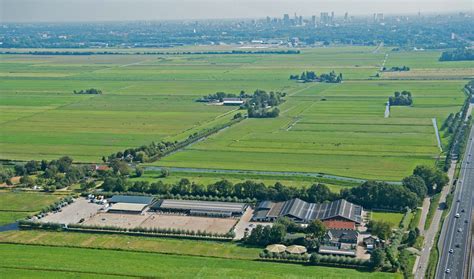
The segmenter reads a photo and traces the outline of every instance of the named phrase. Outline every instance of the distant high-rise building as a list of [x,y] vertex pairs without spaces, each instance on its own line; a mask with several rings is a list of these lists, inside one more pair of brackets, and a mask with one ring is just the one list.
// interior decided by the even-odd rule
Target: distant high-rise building
[[346,21],[346,23],[349,19],[348,12],[346,12],[344,16],[344,21]]
[[314,14],[311,18],[311,22],[312,26],[315,26],[316,24],[316,17]]
[[335,16],[334,15],[334,11],[332,11],[331,14],[331,22],[334,22],[334,18]]
[[374,12],[373,17],[374,22],[383,22],[384,20],[384,14],[382,13],[375,13]]
[[321,12],[320,15],[320,22],[324,24],[330,23],[329,22],[329,14],[326,12]]
[[285,25],[289,25],[290,23],[290,21],[289,14],[284,14],[283,19],[283,24]]
[[302,26],[303,24],[303,18],[304,17],[300,16],[298,18],[298,25]]

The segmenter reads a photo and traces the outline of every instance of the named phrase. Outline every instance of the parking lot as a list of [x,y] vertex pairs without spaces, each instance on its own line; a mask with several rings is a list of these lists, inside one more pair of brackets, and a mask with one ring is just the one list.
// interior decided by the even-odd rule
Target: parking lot
[[72,203],[64,207],[59,211],[55,213],[49,213],[44,217],[39,220],[40,222],[51,223],[70,224],[79,223],[81,219],[86,220],[94,216],[104,208],[104,206],[93,203],[90,203],[87,199],[83,198],[78,198]]

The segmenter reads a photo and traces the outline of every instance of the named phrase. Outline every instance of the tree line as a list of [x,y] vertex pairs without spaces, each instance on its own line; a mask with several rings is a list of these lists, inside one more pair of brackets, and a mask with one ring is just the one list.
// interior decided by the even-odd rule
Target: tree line
[[424,197],[428,194],[432,195],[441,191],[443,186],[449,181],[448,176],[442,171],[436,168],[420,165],[415,168],[412,175],[404,178],[401,185],[390,185],[385,182],[369,181],[364,182],[361,186],[341,190],[340,196],[351,202],[361,205],[365,208],[370,209],[385,209],[402,210],[407,207],[414,208],[420,205]]
[[446,158],[444,164],[444,170],[447,171],[451,164],[453,158],[457,158],[464,150],[466,146],[469,134],[469,128],[471,125],[472,117],[467,115],[467,114],[472,97],[472,85],[473,81],[471,81],[464,86],[468,95],[461,109],[461,111],[455,114],[451,113],[448,117],[443,123],[441,130],[445,132],[449,137]]
[[122,176],[111,175],[104,178],[104,182],[101,187],[105,192],[126,192],[145,193],[155,195],[181,195],[227,197],[235,197],[239,199],[254,199],[259,201],[263,200],[284,201],[294,198],[298,198],[303,199],[309,202],[316,202],[331,201],[337,199],[337,194],[331,192],[329,188],[323,184],[314,184],[309,187],[298,187],[286,186],[278,182],[273,185],[266,185],[260,182],[250,181],[241,182],[234,184],[227,180],[222,180],[206,185],[192,182],[188,179],[184,178],[173,184],[167,184],[160,181],[151,183],[147,181],[138,181],[130,182],[127,178]]
[[394,91],[394,96],[390,96],[389,98],[389,102],[390,106],[409,106],[413,104],[413,102],[411,92],[405,90],[401,92],[396,91],[395,93]]
[[102,91],[100,89],[90,88],[91,89],[82,90],[78,91],[74,90],[73,93],[76,94],[102,94]]
[[161,181],[151,183],[147,181],[130,181],[125,177],[111,173],[106,176],[102,185],[102,189],[107,192],[124,192],[145,193],[153,195],[181,195],[225,198],[230,197],[240,200],[250,199],[260,201],[264,200],[281,201],[297,198],[313,203],[332,201],[342,198],[368,209],[381,209],[402,210],[407,207],[412,208],[419,206],[426,195],[430,195],[440,192],[442,188],[448,181],[447,175],[439,169],[422,165],[416,167],[411,175],[403,179],[401,185],[389,184],[385,182],[367,181],[359,186],[341,190],[339,194],[331,192],[327,185],[316,183],[308,187],[300,187],[286,186],[278,182],[273,185],[266,185],[260,182],[250,181],[241,182],[234,184],[226,179],[207,185],[196,183],[184,178],[173,184],[167,184]]
[[383,71],[393,71],[391,72],[398,71],[410,71],[410,67],[404,65],[402,66],[394,66],[389,69],[388,69],[385,67],[382,68]]
[[342,82],[343,78],[342,73],[336,74],[334,70],[328,73],[324,73],[319,76],[313,71],[305,71],[300,75],[290,75],[289,79],[291,80],[295,80],[305,82],[319,82],[334,83],[338,83]]
[[217,92],[213,94],[210,94],[201,98],[196,101],[200,102],[223,102],[225,98],[238,98],[243,99],[252,97],[252,95],[248,94],[244,91],[243,90],[238,94],[222,92]]
[[238,50],[226,51],[204,51],[170,52],[151,51],[137,52],[125,52],[103,51],[36,51],[18,52],[6,51],[0,52],[2,54],[17,54],[40,55],[82,55],[86,56],[93,55],[197,55],[211,55],[234,54],[300,54],[300,50],[292,50],[271,50],[249,51]]
[[186,139],[179,141],[167,141],[153,142],[147,145],[143,145],[139,147],[130,148],[111,154],[107,157],[103,156],[102,159],[104,163],[108,162],[110,163],[115,161],[136,162],[142,163],[147,162],[153,162],[170,153],[180,149],[203,138],[215,133],[224,128],[229,127],[234,124],[239,122],[245,118],[241,114],[237,113],[230,121],[213,127],[204,129],[189,135]]
[[439,61],[473,61],[474,59],[474,49],[464,48],[460,48],[453,50],[449,50],[442,52],[441,57],[440,55]]

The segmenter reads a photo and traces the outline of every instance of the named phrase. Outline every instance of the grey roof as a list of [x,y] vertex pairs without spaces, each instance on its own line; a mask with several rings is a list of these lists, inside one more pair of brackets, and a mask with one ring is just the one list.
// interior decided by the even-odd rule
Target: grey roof
[[152,203],[154,200],[154,198],[153,197],[145,196],[133,196],[119,195],[115,195],[110,199],[108,200],[110,204],[111,203],[129,203],[144,204],[148,205]]
[[332,239],[337,241],[342,240],[348,240],[357,241],[358,236],[358,232],[357,231],[349,230],[334,229],[330,229],[327,233],[330,237]]
[[[284,202],[273,204],[272,208],[270,209],[268,217],[273,217],[286,216],[296,218],[305,222],[316,219],[320,220],[324,220],[336,218],[342,218],[359,223],[362,221],[362,207],[358,205],[353,204],[342,199],[327,203],[308,203],[302,200],[296,198]],[[258,208],[266,208],[269,204],[263,202],[260,203]]]
[[258,204],[256,208],[259,209],[271,209],[274,204],[273,202],[269,201],[262,201],[259,203]]
[[166,199],[159,202],[152,206],[153,209],[183,210],[206,211],[221,212],[242,213],[245,209],[246,205],[243,203],[221,202],[208,201],[186,200],[178,200]]

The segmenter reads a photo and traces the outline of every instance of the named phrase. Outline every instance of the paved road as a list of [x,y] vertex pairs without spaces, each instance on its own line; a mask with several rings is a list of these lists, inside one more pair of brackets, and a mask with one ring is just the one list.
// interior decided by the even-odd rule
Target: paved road
[[[430,226],[424,233],[424,242],[419,261],[418,266],[414,278],[417,279],[421,279],[425,278],[425,274],[428,266],[429,260],[430,252],[434,245],[434,241],[440,226],[441,218],[444,210],[442,206],[438,206],[435,212]],[[449,182],[442,190],[440,196],[439,204],[444,203],[447,195],[450,191],[453,180],[454,175],[457,162],[453,161],[450,168],[448,172]]]
[[[467,267],[469,262],[472,214],[474,199],[474,140],[474,129],[471,129],[470,138],[468,142],[464,159],[454,195],[454,201],[450,213],[446,218],[441,233],[439,245],[440,249],[440,257],[438,265],[436,278],[453,278],[460,279],[469,277],[466,272]],[[453,249],[453,253],[449,253],[450,249]],[[455,218],[458,213],[460,218]],[[449,274],[447,271],[449,268]]]

